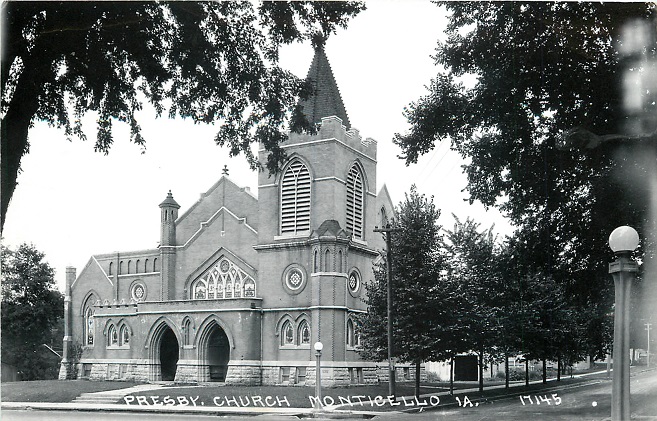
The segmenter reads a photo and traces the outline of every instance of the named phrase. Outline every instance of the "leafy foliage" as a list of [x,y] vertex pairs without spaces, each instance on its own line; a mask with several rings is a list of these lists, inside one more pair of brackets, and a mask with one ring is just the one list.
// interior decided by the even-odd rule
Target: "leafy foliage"
[[264,2],[258,5],[248,2],[4,2],[2,6],[4,37],[1,71],[2,87],[2,224],[15,186],[21,158],[29,150],[28,129],[37,118],[65,130],[66,135],[86,139],[80,120],[89,110],[98,114],[95,150],[107,153],[113,144],[112,128],[115,120],[130,126],[130,141],[146,147],[136,115],[147,100],[159,114],[167,113],[169,117],[191,118],[195,123],[220,123],[216,143],[229,146],[231,157],[243,152],[253,169],[260,166],[249,146],[258,141],[272,153],[266,165],[270,172],[276,171],[285,158],[279,143],[286,139],[285,124],[294,128],[305,127],[302,114],[292,112],[299,97],[307,97],[310,91],[304,82],[278,66],[278,49],[281,45],[309,38],[324,39],[365,8],[358,2]]
[[[441,232],[437,222],[440,212],[434,205],[433,200],[419,194],[413,185],[403,202],[398,206],[397,217],[391,225],[395,231],[391,235],[393,286],[393,332],[394,344],[393,355],[403,361],[418,362],[428,360],[444,360],[446,352],[451,349],[449,341],[452,336],[449,331],[451,314],[449,304],[450,294],[442,283],[440,274],[444,260],[440,252]],[[363,357],[379,360],[387,359],[387,276],[386,267],[382,264],[375,268],[375,281],[366,283],[368,313],[361,317],[361,331],[363,339]]]
[[63,295],[55,289],[53,269],[43,260],[44,254],[40,252],[32,245],[22,244],[14,251],[2,247],[2,307],[1,311],[2,323],[2,361],[14,365],[21,375],[22,381],[55,377],[59,368],[57,359],[52,357],[43,345],[61,341],[62,336],[55,333],[63,317]]
[[[446,141],[467,160],[466,170],[470,200],[497,207],[519,228],[516,235],[518,259],[528,275],[541,273],[563,288],[571,306],[586,309],[591,317],[581,320],[580,331],[587,335],[589,346],[599,354],[610,339],[601,328],[610,309],[608,276],[603,263],[610,257],[605,240],[614,227],[625,224],[637,227],[645,241],[646,259],[653,259],[656,227],[648,212],[649,201],[654,192],[651,182],[656,172],[657,142],[605,145],[593,150],[569,150],[562,147],[564,137],[574,129],[590,133],[609,134],[623,126],[622,93],[618,69],[621,59],[613,44],[624,22],[632,18],[655,18],[657,8],[650,3],[451,2],[443,4],[451,13],[447,42],[437,44],[436,65],[446,70],[431,82],[428,94],[409,106],[405,112],[411,127],[410,133],[394,136],[407,163],[414,162],[441,141]],[[464,75],[477,79],[472,86],[465,86]],[[657,53],[655,46],[648,46],[648,55]]]

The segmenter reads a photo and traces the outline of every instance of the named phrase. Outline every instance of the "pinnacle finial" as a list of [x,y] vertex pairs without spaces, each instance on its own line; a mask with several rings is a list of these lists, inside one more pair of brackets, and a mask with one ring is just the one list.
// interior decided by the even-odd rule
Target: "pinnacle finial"
[[222,170],[222,175],[227,176],[229,175],[229,171],[227,165],[224,165],[224,168]]

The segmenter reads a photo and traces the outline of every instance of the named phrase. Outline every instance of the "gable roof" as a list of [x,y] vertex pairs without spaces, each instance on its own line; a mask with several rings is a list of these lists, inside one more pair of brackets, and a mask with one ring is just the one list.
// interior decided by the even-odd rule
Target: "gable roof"
[[315,46],[315,54],[308,73],[306,80],[310,82],[313,89],[313,94],[306,100],[300,101],[303,113],[311,124],[320,124],[323,117],[336,116],[342,120],[342,124],[347,128],[351,127],[343,101],[326,54],[322,45]]

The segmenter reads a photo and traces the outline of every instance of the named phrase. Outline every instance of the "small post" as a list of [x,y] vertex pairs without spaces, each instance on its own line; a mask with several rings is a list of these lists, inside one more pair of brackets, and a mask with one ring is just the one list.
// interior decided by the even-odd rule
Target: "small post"
[[323,348],[323,344],[318,341],[314,345],[316,360],[316,383],[315,392],[317,400],[314,409],[319,412],[322,408],[322,406],[321,399],[322,401],[321,384],[321,352]]

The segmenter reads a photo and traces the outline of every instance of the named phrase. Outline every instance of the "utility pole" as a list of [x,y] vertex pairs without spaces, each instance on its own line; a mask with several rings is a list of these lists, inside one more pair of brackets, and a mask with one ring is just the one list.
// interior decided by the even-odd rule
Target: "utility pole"
[[650,332],[652,323],[645,323],[645,329],[647,332],[647,367],[650,367]]
[[389,378],[389,395],[396,399],[395,388],[395,369],[393,357],[393,334],[392,323],[393,313],[392,264],[392,250],[391,237],[392,233],[401,231],[401,229],[392,229],[388,223],[385,228],[381,228],[375,227],[374,232],[380,232],[385,233],[386,246],[387,285],[387,319],[388,341]]

